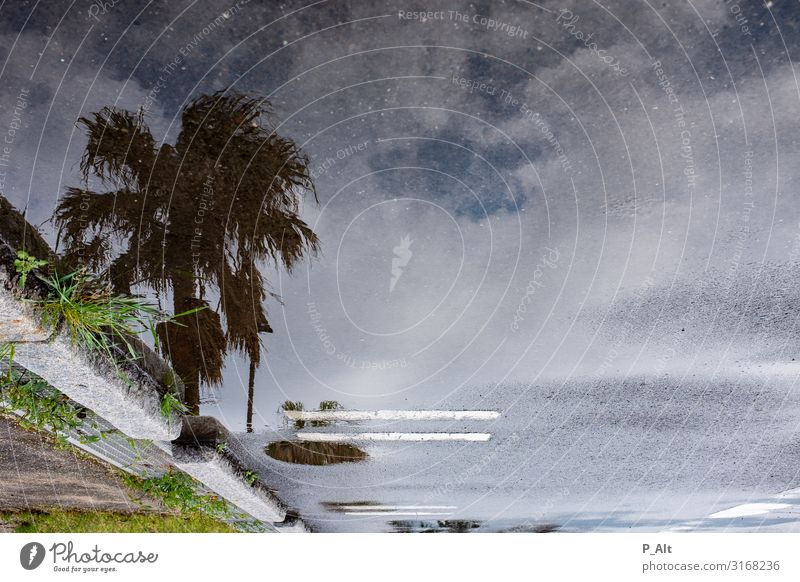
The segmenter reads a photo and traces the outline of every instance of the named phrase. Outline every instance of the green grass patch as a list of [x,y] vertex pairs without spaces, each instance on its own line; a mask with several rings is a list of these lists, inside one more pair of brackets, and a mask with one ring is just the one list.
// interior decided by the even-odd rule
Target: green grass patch
[[152,322],[162,320],[166,317],[157,308],[141,297],[114,294],[109,285],[103,285],[84,271],[80,270],[63,276],[41,277],[50,288],[50,293],[47,298],[35,301],[41,310],[44,323],[55,328],[62,320],[73,342],[103,352],[114,361],[112,349],[115,339],[120,340],[132,360],[139,356],[128,339],[152,328]]
[[215,519],[226,519],[230,513],[228,505],[222,498],[210,493],[200,493],[199,488],[199,483],[187,474],[177,470],[171,469],[159,477],[153,477],[145,478],[127,474],[122,475],[123,482],[130,488],[141,492],[160,501],[168,508],[179,511],[183,514],[202,514]]
[[170,514],[146,513],[84,512],[80,511],[55,509],[47,512],[0,512],[0,519],[9,524],[16,533],[230,533],[235,531],[231,526],[201,513],[174,515]]

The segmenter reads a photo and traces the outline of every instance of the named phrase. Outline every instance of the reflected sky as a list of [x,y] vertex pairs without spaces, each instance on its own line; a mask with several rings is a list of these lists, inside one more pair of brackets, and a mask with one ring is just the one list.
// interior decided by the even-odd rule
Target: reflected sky
[[[69,188],[82,187],[80,159],[88,142],[77,120],[107,107],[142,113],[156,144],[175,144],[182,130],[181,112],[195,99],[222,89],[265,97],[274,105],[274,129],[306,152],[320,204],[304,203],[300,214],[320,238],[321,254],[297,264],[291,277],[265,260],[257,267],[269,283],[262,301],[274,333],[261,335],[261,364],[255,376],[255,428],[275,425],[280,402],[335,400],[350,408],[427,408],[468,387],[590,378],[623,378],[630,375],[702,375],[780,368],[782,375],[795,374],[790,338],[795,328],[797,292],[788,272],[800,256],[796,124],[800,86],[792,60],[798,53],[797,8],[785,2],[768,8],[758,2],[581,3],[233,2],[14,2],[0,7],[2,43],[0,126],[5,142],[1,162],[3,194],[56,244],[52,215]],[[216,414],[235,431],[244,428],[250,362],[244,355],[229,353],[219,388],[205,388],[203,412]],[[172,292],[165,288],[156,299],[170,308]],[[209,290],[212,307],[222,299]],[[193,209],[180,208],[188,222]]]

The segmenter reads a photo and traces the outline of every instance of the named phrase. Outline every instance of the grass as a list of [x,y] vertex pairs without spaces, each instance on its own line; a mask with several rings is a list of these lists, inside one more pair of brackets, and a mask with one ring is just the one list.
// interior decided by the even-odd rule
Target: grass
[[[10,526],[13,531],[24,533],[49,533],[116,532],[123,533],[154,532],[175,533],[236,532],[236,528],[221,520],[231,517],[228,506],[225,501],[213,495],[198,493],[199,484],[188,475],[174,469],[157,478],[139,478],[111,466],[84,451],[65,442],[65,448],[69,448],[72,454],[106,468],[127,486],[130,499],[141,506],[141,510],[134,512],[90,511],[56,508],[40,511],[0,511],[0,525]],[[153,507],[162,509],[153,511]]]
[[[130,339],[149,330],[158,350],[157,324],[169,322],[181,325],[176,319],[199,311],[205,308],[195,308],[179,314],[169,315],[141,297],[114,293],[109,285],[103,283],[82,269],[62,276],[36,274],[50,289],[46,298],[30,300],[41,309],[43,323],[55,329],[63,322],[73,343],[103,352],[114,365],[120,378],[131,384],[129,376],[121,369],[114,349],[117,345],[127,352],[128,360],[137,360],[139,356]],[[14,266],[20,276],[19,286],[23,288],[29,274],[48,263],[39,260],[23,251],[18,251]],[[162,397],[160,405],[161,413],[168,420],[174,413],[186,414],[188,409],[173,392],[168,392]],[[167,385],[174,390],[175,383],[174,374],[170,375]],[[4,359],[4,354],[0,352],[0,359]]]
[[0,346],[0,361],[8,360],[9,370],[14,358],[14,351],[15,347],[13,343],[2,343]]
[[146,478],[125,474],[121,475],[124,483],[130,488],[141,492],[160,501],[168,508],[179,511],[183,514],[202,514],[215,519],[224,519],[229,516],[229,509],[227,503],[221,498],[209,493],[200,493],[198,489],[199,485],[192,477],[185,473],[171,469],[162,476]]
[[162,396],[160,404],[160,412],[163,417],[167,419],[171,419],[173,413],[184,414],[188,413],[188,407],[184,404],[171,392],[167,392]]
[[137,359],[138,355],[128,338],[152,329],[154,321],[162,321],[167,317],[157,308],[141,297],[114,294],[109,286],[102,285],[82,269],[63,276],[45,276],[41,279],[50,287],[50,293],[47,298],[33,301],[41,308],[44,323],[54,327],[63,321],[73,342],[106,353],[114,362],[113,347],[116,338],[122,343],[132,359]]
[[89,512],[56,509],[46,512],[0,512],[0,520],[9,524],[15,533],[198,533],[227,533],[237,531],[229,525],[201,513],[175,515],[154,513],[141,513]]
[[243,476],[248,485],[252,487],[256,484],[259,478],[257,473],[251,470],[246,470]]
[[[104,352],[116,363],[113,352],[113,345],[120,344],[126,349],[131,359],[139,358],[129,338],[148,331],[152,334],[154,343],[159,344],[155,331],[157,323],[168,322],[176,323],[177,318],[197,312],[204,308],[196,308],[180,314],[171,315],[167,314],[142,297],[114,293],[109,284],[101,282],[83,268],[62,276],[57,274],[50,276],[36,274],[49,288],[48,297],[31,301],[42,310],[43,323],[55,328],[63,321],[73,342]],[[20,277],[19,286],[24,287],[30,273],[48,263],[19,250],[14,265]]]
[[[71,432],[84,425],[84,409],[73,404],[68,398],[41,379],[26,372],[21,373],[12,367],[14,352],[13,344],[0,345],[0,360],[8,360],[6,371],[0,375],[0,412],[22,414],[18,418],[20,424],[23,428],[52,431],[59,446],[66,446]],[[85,444],[99,440],[100,435],[81,436],[79,441]]]

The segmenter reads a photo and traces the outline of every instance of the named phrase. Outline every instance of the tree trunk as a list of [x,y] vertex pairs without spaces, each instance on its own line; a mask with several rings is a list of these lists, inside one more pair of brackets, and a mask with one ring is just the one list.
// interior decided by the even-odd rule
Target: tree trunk
[[[190,415],[199,415],[200,395],[200,371],[197,367],[193,351],[201,348],[191,344],[185,334],[175,334],[179,340],[171,343],[178,345],[169,345],[170,358],[174,369],[185,385],[184,400]],[[174,314],[178,314],[186,311],[191,308],[195,290],[193,281],[188,277],[177,276],[173,280],[173,306]],[[193,316],[189,316],[182,323],[187,326],[197,325],[196,321],[190,321]]]
[[249,383],[248,387],[247,414],[246,421],[246,431],[249,433],[253,432],[253,415],[254,393],[254,384],[256,367],[256,363],[254,359],[250,357]]

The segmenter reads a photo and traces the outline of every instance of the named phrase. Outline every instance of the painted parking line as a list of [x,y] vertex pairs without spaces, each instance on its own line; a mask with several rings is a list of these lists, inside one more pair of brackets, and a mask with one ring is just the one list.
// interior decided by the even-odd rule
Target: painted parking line
[[714,513],[709,516],[710,519],[727,519],[752,516],[765,515],[772,511],[789,508],[792,505],[779,503],[748,503]]
[[480,410],[381,410],[369,411],[347,410],[309,411],[285,410],[284,415],[292,421],[355,421],[378,420],[416,420],[420,421],[435,420],[493,420],[499,418],[500,413],[496,411]]
[[454,512],[404,512],[400,511],[396,512],[383,512],[378,511],[374,512],[345,512],[345,515],[374,516],[404,516],[408,517],[431,516],[443,516],[452,515]]
[[[768,520],[780,520],[784,528],[780,531],[798,531],[800,527],[800,522],[796,503],[788,503],[784,502],[800,499],[800,488],[795,488],[758,502],[747,503],[716,512],[704,518],[689,521],[664,530],[668,532],[707,531],[717,531],[717,527],[723,527],[726,532],[729,526],[723,520],[727,520],[731,523],[736,523],[740,531],[760,530]],[[750,520],[746,518],[755,518]]]
[[371,441],[466,441],[479,442],[488,441],[491,437],[491,433],[416,433],[382,432],[344,433],[312,432],[297,432],[298,438],[308,441],[321,442]]
[[414,511],[445,510],[455,510],[458,506],[433,506],[411,505],[345,505],[341,506],[337,506],[337,510],[342,510],[355,513],[368,512],[405,511],[414,510]]

